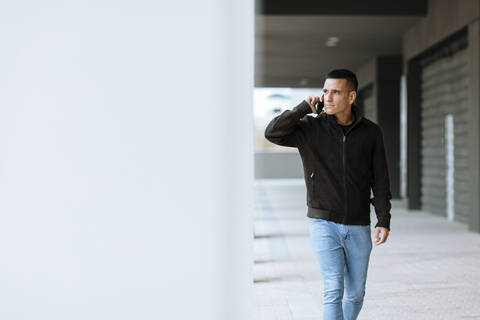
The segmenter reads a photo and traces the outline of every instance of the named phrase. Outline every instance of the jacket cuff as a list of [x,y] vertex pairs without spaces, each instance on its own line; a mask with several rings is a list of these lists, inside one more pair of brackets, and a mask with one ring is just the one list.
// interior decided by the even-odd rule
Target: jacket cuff
[[307,114],[313,113],[313,112],[309,104],[304,99],[302,102],[292,109],[292,111],[300,115],[300,117],[302,117]]
[[378,221],[376,225],[375,224],[375,228],[378,227],[382,227],[387,228],[390,232],[390,220],[391,216],[389,213],[388,216],[385,216],[377,217]]

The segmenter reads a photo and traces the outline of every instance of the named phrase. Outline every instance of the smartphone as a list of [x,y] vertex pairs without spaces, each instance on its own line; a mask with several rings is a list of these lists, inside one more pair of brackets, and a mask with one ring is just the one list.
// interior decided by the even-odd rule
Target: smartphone
[[318,102],[317,102],[315,106],[317,114],[320,115],[324,112],[325,112],[324,107],[324,102],[320,101]]

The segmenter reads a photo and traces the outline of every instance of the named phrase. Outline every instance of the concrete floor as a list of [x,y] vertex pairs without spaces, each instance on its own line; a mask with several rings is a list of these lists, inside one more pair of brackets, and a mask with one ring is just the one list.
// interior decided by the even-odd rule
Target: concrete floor
[[[469,232],[465,225],[420,211],[407,211],[401,202],[393,201],[391,232],[386,243],[372,248],[364,304],[358,319],[401,320],[480,319],[480,234]],[[322,319],[322,285],[321,276],[312,251],[308,230],[308,220],[306,216],[305,189],[303,180],[256,180],[255,236],[254,245],[255,256],[254,271],[254,320],[284,319],[305,320]],[[372,206],[372,233],[376,219]]]

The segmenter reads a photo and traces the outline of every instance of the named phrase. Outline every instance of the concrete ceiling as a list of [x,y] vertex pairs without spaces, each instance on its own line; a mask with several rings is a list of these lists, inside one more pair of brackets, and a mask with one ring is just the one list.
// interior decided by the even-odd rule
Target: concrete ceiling
[[[354,71],[374,57],[380,55],[402,54],[402,38],[404,33],[421,19],[423,15],[382,15],[378,13],[374,15],[315,15],[299,14],[295,15],[283,14],[256,14],[255,19],[255,87],[321,87],[324,81],[323,77],[329,71],[336,68],[347,68]],[[336,47],[329,47],[324,45],[329,37],[338,37],[339,41]]]

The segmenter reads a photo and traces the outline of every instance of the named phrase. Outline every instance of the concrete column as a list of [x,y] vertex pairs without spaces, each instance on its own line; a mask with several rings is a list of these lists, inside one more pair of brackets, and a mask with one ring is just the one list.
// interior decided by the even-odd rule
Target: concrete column
[[480,232],[480,208],[479,201],[480,179],[479,169],[480,163],[479,141],[480,137],[480,115],[479,111],[480,105],[480,101],[479,97],[480,91],[479,79],[480,75],[480,69],[479,65],[480,53],[479,47],[480,37],[480,30],[479,19],[468,25],[468,49],[470,68],[470,78],[469,82],[470,88],[470,104],[469,129],[468,131],[470,135],[469,140],[469,148],[470,186],[471,193],[470,202],[470,223],[468,224],[470,231]]
[[[384,55],[376,57],[357,70],[357,76],[360,84],[359,97],[358,96],[359,104],[364,110],[364,115],[369,119],[375,122],[383,129],[385,145],[390,178],[390,186],[392,197],[398,199],[401,197],[400,192],[400,81],[402,73],[402,56],[398,55]],[[373,94],[373,100],[367,105],[363,105],[364,94],[369,96]]]
[[407,74],[407,199],[408,197],[407,208],[410,210],[416,210],[421,209],[421,178],[422,174],[421,157],[421,115],[419,111],[421,108],[421,67],[418,59],[411,59],[408,61]]
[[250,319],[252,282],[253,138],[252,92],[253,88],[253,1],[198,1],[43,1],[21,0],[0,5],[0,319],[206,319]]
[[386,153],[389,171],[391,192],[393,198],[400,198],[400,83],[402,68],[402,57],[397,54],[392,56],[381,56],[377,57],[376,77],[377,88],[376,92],[377,96],[377,117],[378,123],[383,130],[384,136]]

